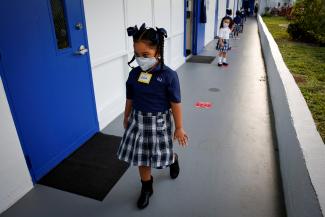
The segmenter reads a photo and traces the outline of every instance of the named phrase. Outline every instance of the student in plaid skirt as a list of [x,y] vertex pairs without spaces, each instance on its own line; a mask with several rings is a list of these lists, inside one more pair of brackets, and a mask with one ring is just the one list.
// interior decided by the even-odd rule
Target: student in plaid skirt
[[237,9],[236,16],[233,21],[234,21],[235,25],[234,26],[234,38],[235,40],[240,38],[238,36],[241,29],[241,24],[242,20],[240,16],[240,11],[238,10]]
[[[127,97],[124,115],[124,125],[125,131],[117,154],[119,159],[125,161],[134,166],[138,166],[142,185],[141,193],[137,203],[138,208],[143,209],[149,204],[149,199],[153,192],[153,178],[151,174],[151,168],[163,169],[169,166],[170,172],[170,177],[173,179],[177,178],[179,171],[179,165],[178,156],[173,150],[173,139],[177,139],[181,146],[186,146],[188,138],[182,126],[182,117],[180,87],[177,73],[164,64],[164,40],[167,36],[166,30],[162,28],[146,28],[144,23],[139,30],[137,26],[127,28],[128,36],[133,36],[134,48],[134,55],[129,64],[136,60],[139,66],[131,70],[126,85],[126,93]],[[173,133],[173,118],[175,122],[175,130]]]
[[229,65],[228,64],[226,59],[228,50],[230,49],[229,44],[229,36],[232,30],[229,27],[231,20],[227,18],[225,18],[221,24],[218,36],[219,38],[216,49],[219,51],[218,57],[219,56],[218,66],[220,67],[224,65],[225,66]]

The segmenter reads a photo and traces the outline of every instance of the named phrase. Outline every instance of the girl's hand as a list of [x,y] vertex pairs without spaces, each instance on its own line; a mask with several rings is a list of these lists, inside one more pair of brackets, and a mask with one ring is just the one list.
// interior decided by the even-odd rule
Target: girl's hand
[[174,139],[177,139],[179,144],[179,145],[183,146],[187,146],[188,136],[187,137],[186,133],[183,128],[179,128],[175,130],[174,135]]
[[128,118],[124,118],[123,125],[125,130],[128,126]]

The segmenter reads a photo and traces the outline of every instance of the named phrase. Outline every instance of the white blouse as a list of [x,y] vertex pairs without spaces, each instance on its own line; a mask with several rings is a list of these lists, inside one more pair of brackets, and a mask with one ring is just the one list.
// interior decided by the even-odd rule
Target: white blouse
[[230,36],[231,30],[228,28],[230,27],[225,27],[227,28],[220,28],[218,36],[219,36],[219,38],[225,39],[229,39],[229,34]]

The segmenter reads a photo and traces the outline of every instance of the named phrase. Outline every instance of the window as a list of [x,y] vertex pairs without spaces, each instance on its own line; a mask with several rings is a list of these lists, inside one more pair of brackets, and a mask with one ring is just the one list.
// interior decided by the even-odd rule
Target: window
[[57,45],[59,49],[64,49],[69,47],[70,46],[68,34],[67,23],[64,9],[63,0],[50,0],[51,2],[51,7],[54,24],[55,30],[56,39],[57,41]]

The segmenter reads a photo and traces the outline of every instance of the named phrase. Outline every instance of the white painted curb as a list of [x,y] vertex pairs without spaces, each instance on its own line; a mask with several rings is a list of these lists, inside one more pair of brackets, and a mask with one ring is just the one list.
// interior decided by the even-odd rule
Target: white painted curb
[[263,21],[260,15],[258,15],[258,26],[261,44],[268,77],[268,81],[274,115],[276,135],[279,149],[280,168],[282,177],[287,214],[288,217],[325,217],[325,146],[316,128],[314,121],[303,96],[292,75],[284,62],[278,47]]

